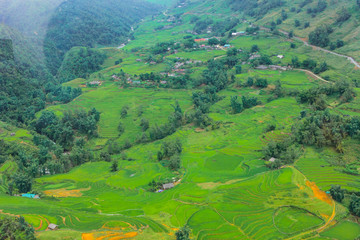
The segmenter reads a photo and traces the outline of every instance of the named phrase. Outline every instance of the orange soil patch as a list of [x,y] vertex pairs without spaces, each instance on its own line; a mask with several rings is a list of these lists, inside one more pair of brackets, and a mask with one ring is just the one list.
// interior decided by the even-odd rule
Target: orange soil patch
[[2,214],[14,217],[20,217],[20,215],[16,215],[8,213],[3,212],[3,210],[0,210],[0,214]]
[[44,191],[44,194],[49,196],[58,197],[80,197],[82,196],[82,192],[80,191],[87,191],[91,189],[91,187],[84,189],[68,190],[65,188],[52,190],[48,190]]
[[[111,233],[109,234],[104,236],[98,237],[97,236],[96,240],[101,240],[112,237],[120,235],[123,233]],[[112,239],[114,238],[110,238]]]
[[95,240],[95,239],[92,233],[83,233],[82,236],[82,240]]
[[66,218],[62,216],[60,216],[62,219],[64,225],[66,226]]
[[328,219],[330,216],[322,213],[321,212],[321,216],[326,219]]
[[298,186],[300,190],[304,190],[305,188],[305,187],[299,184],[296,185]]
[[124,221],[120,221],[128,225],[128,227],[125,227],[119,227],[113,228],[106,226],[106,222],[102,227],[103,229],[116,230],[120,230],[127,229],[129,227],[130,228],[137,230],[135,229],[137,229],[135,225],[131,225],[130,223]]
[[111,240],[117,240],[124,239],[133,238],[137,236],[139,234],[136,232],[127,232],[129,233],[125,233],[123,236],[119,236],[111,238],[109,239]]
[[[96,232],[94,233],[83,233],[82,236],[82,240],[102,240],[107,239],[111,240],[126,239],[135,237],[139,234],[136,232],[130,232],[123,234],[125,233],[119,232]],[[105,235],[97,237],[95,237],[95,234],[105,234]]]
[[329,197],[325,192],[320,190],[316,184],[314,182],[306,181],[306,185],[312,189],[315,197],[329,204],[330,205],[332,205],[332,201]]
[[201,128],[196,128],[195,131],[196,132],[198,133],[203,132],[206,130]]
[[40,230],[42,228],[43,224],[43,220],[41,218],[40,220],[40,225],[38,227],[34,228],[36,231]]

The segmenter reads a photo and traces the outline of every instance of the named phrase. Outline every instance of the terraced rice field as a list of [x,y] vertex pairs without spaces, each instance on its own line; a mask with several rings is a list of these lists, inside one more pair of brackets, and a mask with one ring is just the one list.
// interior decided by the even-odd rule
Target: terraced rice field
[[297,161],[295,166],[312,181],[316,182],[319,187],[324,190],[329,190],[331,187],[331,185],[340,185],[344,188],[357,191],[360,189],[360,182],[358,176],[348,174],[341,172],[341,168],[332,166],[321,157],[321,155],[311,148],[308,148],[305,153],[304,157],[303,157]]

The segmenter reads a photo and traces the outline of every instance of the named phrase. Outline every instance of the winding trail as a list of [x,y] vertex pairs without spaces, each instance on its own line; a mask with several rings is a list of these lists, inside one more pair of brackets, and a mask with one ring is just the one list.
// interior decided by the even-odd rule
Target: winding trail
[[[360,69],[360,64],[353,58],[349,56],[331,51],[317,46],[311,45],[309,42],[302,38],[295,36],[293,38],[302,42],[307,46],[312,47],[313,50],[317,50],[325,52],[336,56],[345,58],[349,61],[358,69]],[[290,33],[280,29],[279,28],[279,32],[288,36],[289,34]],[[260,26],[258,27],[262,30],[270,31],[270,29],[262,26]]]

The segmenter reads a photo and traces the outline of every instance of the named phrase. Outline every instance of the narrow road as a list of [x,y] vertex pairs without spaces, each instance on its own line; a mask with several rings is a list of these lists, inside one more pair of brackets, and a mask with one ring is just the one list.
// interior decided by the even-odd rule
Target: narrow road
[[328,81],[324,79],[318,75],[317,75],[314,73],[308,70],[304,69],[294,69],[292,70],[301,71],[307,73],[313,77],[317,79],[327,83],[332,83],[333,85],[333,83]]
[[[360,64],[353,58],[349,56],[342,54],[337,53],[320,47],[309,44],[310,43],[300,37],[294,36],[293,38],[298,40],[302,42],[307,46],[311,47],[315,50],[317,50],[332,54],[336,56],[342,57],[347,59],[348,60],[353,64],[359,69],[360,69]],[[278,31],[286,35],[289,35],[289,33],[283,30],[280,30]],[[270,29],[265,27],[261,27],[260,25],[260,29],[263,30],[270,31]]]

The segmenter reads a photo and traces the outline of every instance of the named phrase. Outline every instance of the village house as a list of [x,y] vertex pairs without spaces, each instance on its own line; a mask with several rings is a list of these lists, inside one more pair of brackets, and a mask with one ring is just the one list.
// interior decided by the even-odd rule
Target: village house
[[136,62],[142,62],[142,59],[136,59]]
[[284,58],[284,55],[277,55],[277,58],[282,59]]
[[181,74],[185,74],[185,71],[187,70],[183,69],[176,69],[175,72]]
[[245,31],[242,31],[238,32],[232,33],[232,36],[244,36],[246,34]]
[[206,38],[201,38],[199,39],[195,39],[194,41],[198,43],[199,42],[204,42],[209,40]]
[[121,79],[117,76],[115,75],[112,75],[112,78],[117,80]]
[[88,85],[93,86],[100,86],[101,84],[101,82],[99,81],[91,81],[93,82],[89,82]]
[[276,160],[277,159],[273,157],[268,161],[271,162],[275,162]]
[[172,183],[166,183],[168,184],[163,184],[163,190],[167,190],[175,187],[176,186]]
[[33,194],[23,194],[20,196],[27,198],[36,199],[40,199],[39,195]]
[[51,223],[48,225],[48,229],[54,231],[54,230],[58,230],[59,228],[59,226],[55,224]]
[[177,62],[175,64],[175,68],[177,69],[183,66],[184,64],[185,63]]
[[260,66],[255,67],[255,69],[260,70],[264,70],[268,69],[268,66],[262,65],[258,65]]
[[279,70],[284,71],[291,70],[287,67],[275,65],[269,65],[269,67],[273,70]]
[[250,56],[249,60],[253,60],[254,59],[259,58],[262,56],[258,54],[254,54]]

